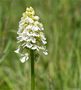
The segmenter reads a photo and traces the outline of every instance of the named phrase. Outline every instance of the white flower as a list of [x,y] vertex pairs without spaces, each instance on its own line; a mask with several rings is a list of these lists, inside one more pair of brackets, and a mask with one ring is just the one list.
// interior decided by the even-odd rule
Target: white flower
[[45,36],[41,31],[40,36],[42,40],[46,40]]
[[20,49],[19,47],[18,49],[13,52],[18,53],[19,53]]
[[28,17],[24,20],[28,23],[33,23],[34,22],[33,19],[32,19]]
[[28,25],[25,30],[28,30],[32,28],[32,25]]
[[44,40],[42,40],[42,43],[44,44],[48,43]]
[[25,56],[21,58],[20,59],[20,60],[23,64],[26,60],[26,57]]
[[34,37],[38,37],[41,36],[37,33],[33,33],[32,36]]
[[28,54],[27,52],[26,54],[22,54],[20,60],[22,63],[23,63],[29,59]]
[[41,29],[37,26],[32,26],[32,30],[37,31]]
[[30,41],[31,39],[32,43],[36,43],[36,39],[33,37],[31,37]]
[[35,50],[39,51],[38,46],[37,45],[33,45],[32,50]]
[[25,47],[30,48],[33,46],[31,43],[27,43],[25,46]]
[[35,21],[36,20],[39,20],[39,17],[38,16],[34,16]]
[[18,36],[17,38],[19,46],[21,46],[15,51],[17,54],[18,52],[21,57],[20,59],[22,63],[23,63],[29,59],[29,58],[30,52],[29,54],[30,50],[33,50],[38,52],[42,51],[46,56],[48,53],[46,49],[46,45],[47,43],[46,38],[43,31],[44,29],[43,24],[39,22],[39,17],[35,15],[35,12],[33,8],[31,6],[30,8],[26,8],[26,12],[24,12],[22,17],[21,18],[20,22],[19,23],[19,27],[17,32]]
[[42,52],[46,55],[48,55],[48,52],[44,51],[46,52]]
[[22,32],[22,28],[21,26],[18,30],[17,34],[20,34]]

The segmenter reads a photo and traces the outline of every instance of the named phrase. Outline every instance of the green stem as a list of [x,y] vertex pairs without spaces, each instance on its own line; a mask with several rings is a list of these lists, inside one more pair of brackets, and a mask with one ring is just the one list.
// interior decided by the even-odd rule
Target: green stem
[[35,51],[31,50],[31,90],[35,90],[35,80],[34,67],[34,52]]

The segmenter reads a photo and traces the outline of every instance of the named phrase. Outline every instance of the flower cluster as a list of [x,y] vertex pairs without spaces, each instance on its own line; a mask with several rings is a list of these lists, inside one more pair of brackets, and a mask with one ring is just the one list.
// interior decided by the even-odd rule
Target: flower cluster
[[46,56],[48,54],[46,48],[46,44],[47,44],[45,36],[43,32],[44,28],[43,29],[43,24],[39,22],[39,17],[35,15],[35,12],[33,8],[31,6],[30,8],[26,8],[26,12],[24,12],[22,17],[21,18],[20,22],[19,23],[19,28],[17,33],[18,35],[17,39],[19,44],[18,48],[16,48],[18,49],[14,51],[19,54],[21,57],[21,59],[20,59],[22,63],[23,63],[29,59],[29,57],[30,53],[29,55],[30,50],[34,50],[40,52],[38,51],[42,51]]

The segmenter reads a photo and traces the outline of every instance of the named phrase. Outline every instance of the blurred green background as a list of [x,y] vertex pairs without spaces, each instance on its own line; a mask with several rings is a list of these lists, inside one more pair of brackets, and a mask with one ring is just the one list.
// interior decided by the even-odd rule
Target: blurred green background
[[16,38],[17,34],[16,33],[18,29],[18,24],[22,15],[23,12],[25,11],[26,7],[32,6],[35,10],[37,15],[40,16],[41,20],[40,18],[41,21],[44,25],[45,31],[44,31],[47,38],[48,43],[47,48],[49,53],[48,56],[41,55],[39,58],[39,59],[35,64],[35,72],[36,86],[36,90],[81,90],[81,0],[0,0],[0,90],[30,90],[30,61],[27,62],[23,64],[20,61],[18,56],[14,52],[14,51],[17,47],[17,42]]

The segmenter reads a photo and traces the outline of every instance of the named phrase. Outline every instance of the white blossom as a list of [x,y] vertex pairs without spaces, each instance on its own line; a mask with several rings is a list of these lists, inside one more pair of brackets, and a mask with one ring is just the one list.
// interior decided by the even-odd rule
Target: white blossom
[[33,19],[29,17],[28,16],[25,20],[25,22],[30,23],[34,23]]
[[27,43],[25,46],[25,47],[30,48],[33,46],[31,43]]
[[34,16],[34,20],[39,20],[39,17],[38,16]]
[[23,63],[29,59],[28,54],[28,53],[24,54],[21,54],[20,62],[21,61]]
[[46,51],[42,53],[46,54],[44,55],[48,55],[48,52]]
[[18,49],[17,49],[13,52],[18,53],[19,53],[20,49],[19,47]]
[[36,50],[39,51],[39,49],[37,45],[33,45],[32,50]]
[[41,29],[37,26],[32,26],[32,28],[31,29],[35,31],[37,31]]
[[18,36],[17,37],[18,43],[20,47],[18,47],[18,49],[14,52],[19,53],[20,57],[21,55],[20,61],[23,63],[29,59],[29,55],[30,55],[29,51],[32,50],[34,50],[38,52],[42,51],[46,56],[48,53],[46,48],[46,44],[47,44],[46,38],[43,31],[44,29],[43,25],[40,21],[39,23],[39,17],[35,15],[35,12],[33,8],[31,7],[29,8],[27,8],[25,13],[24,11],[22,18],[21,16],[21,19],[19,23],[19,27],[17,33]]

